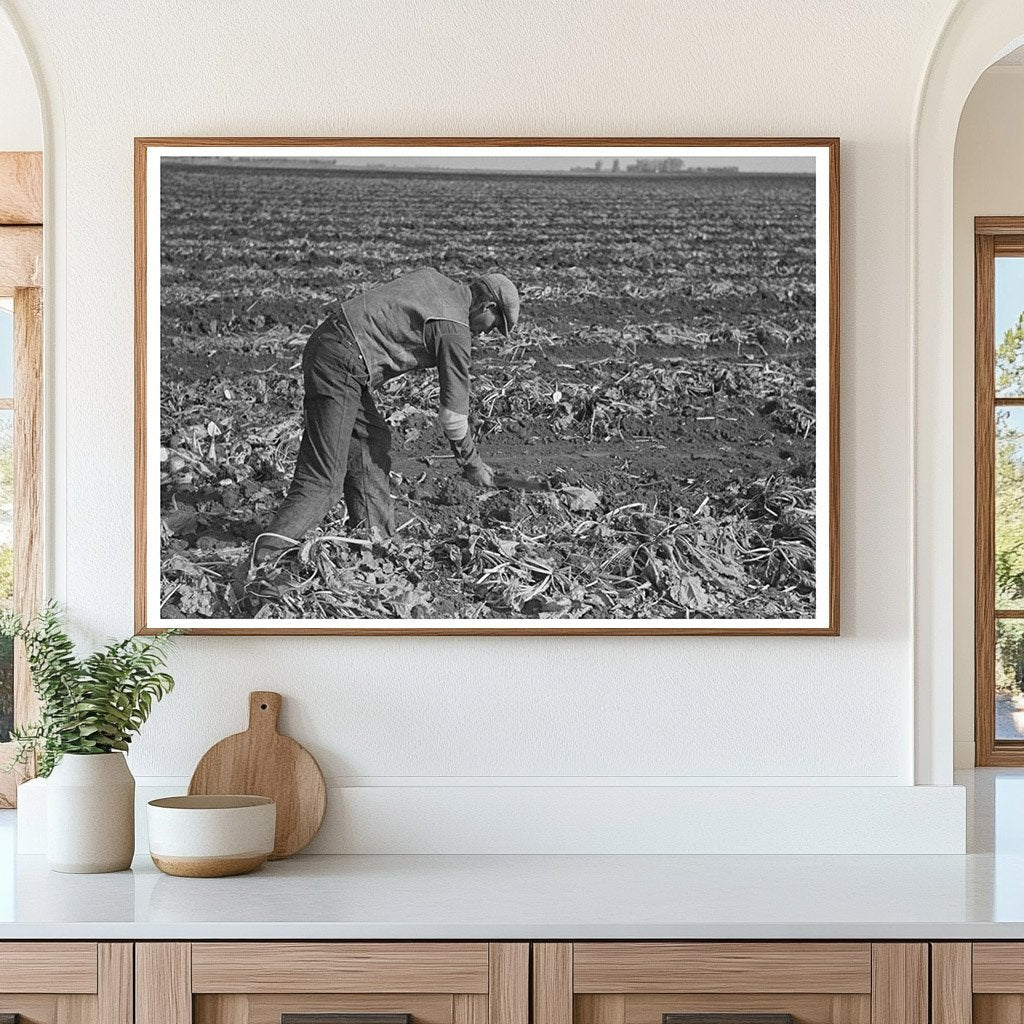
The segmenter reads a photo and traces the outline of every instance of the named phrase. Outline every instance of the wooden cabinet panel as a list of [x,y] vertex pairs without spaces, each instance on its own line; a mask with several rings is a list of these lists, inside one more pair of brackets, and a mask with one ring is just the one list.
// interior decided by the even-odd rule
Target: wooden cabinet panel
[[871,996],[864,994],[829,995],[792,993],[757,995],[674,993],[628,995],[582,994],[574,996],[575,1024],[662,1024],[663,1015],[678,1013],[711,1014],[791,1014],[796,1024],[871,1024]]
[[197,995],[195,999],[194,1024],[281,1024],[282,1014],[381,1013],[410,1013],[416,1024],[454,1024],[453,995],[393,993],[367,994],[328,994],[304,995],[288,993],[284,994],[224,995]]
[[191,1024],[192,1012],[191,945],[187,943],[147,943],[138,943],[135,948],[135,1024]]
[[1024,1024],[1024,943],[1010,942],[978,942],[974,943],[932,943],[932,1024]]
[[533,985],[530,989],[530,946],[525,943],[264,943],[28,943],[0,945],[0,1013],[20,1013],[25,1024],[279,1024],[282,1013],[409,1013],[417,1024],[660,1024],[665,1013],[791,1014],[797,1024],[929,1024],[973,1024],[1024,1024],[1024,943],[934,944],[931,952],[921,943],[538,943],[533,946]]
[[102,943],[97,945],[97,1018],[103,1024],[134,1024],[134,949],[131,943]]
[[246,992],[250,993],[399,992],[487,993],[489,989],[489,952],[487,943],[409,943],[196,943],[192,945],[192,990],[196,993]]
[[452,1003],[453,1024],[488,1024],[489,1010],[489,996],[478,994],[453,994]]
[[1024,993],[1024,943],[988,942],[973,944],[973,975],[972,992],[977,993]]
[[283,1013],[411,1013],[415,1024],[661,1024],[663,1014],[790,1014],[797,1024],[929,1024],[990,1024],[1024,1024],[1024,943],[934,944],[911,943],[537,943],[532,947],[533,987],[529,986],[531,947],[525,943],[301,943],[28,943],[0,944],[0,1013],[20,1013],[24,1024],[279,1024]]
[[936,943],[931,945],[931,1014],[932,1024],[970,1024],[972,1015],[972,945],[968,943]]
[[529,965],[530,951],[527,943],[490,943],[489,948],[488,987],[490,1024],[529,1024]]
[[46,995],[31,993],[0,993],[0,1018],[8,1018],[12,1015],[19,1015],[21,1024],[50,1024],[58,1020],[58,1003],[63,997],[55,995]]
[[871,1024],[929,1024],[929,952],[926,944],[912,943],[877,943],[872,945],[872,985]]
[[0,1016],[18,1014],[22,1024],[132,1024],[132,946],[128,943],[34,943],[0,943]]
[[978,942],[957,944],[932,944],[933,974],[932,999],[934,1024],[1024,1024],[1024,942]]
[[625,1016],[625,996],[612,994],[604,995],[581,994],[573,996],[573,1007],[575,1024],[624,1024]]
[[579,993],[657,993],[661,992],[742,993],[806,992],[811,993],[870,993],[872,972],[870,943],[712,943],[632,943],[575,943],[573,953],[574,992]]
[[1024,1020],[1024,996],[1013,994],[978,994],[973,997],[972,1018],[976,1024],[1021,1024]]
[[533,1024],[573,1024],[573,945],[569,943],[536,943],[533,947]]
[[88,942],[5,942],[0,945],[0,993],[37,993],[92,994],[97,993],[97,944]]
[[761,1014],[790,1014],[801,1024],[871,1024],[871,1000],[869,995],[834,995],[793,993],[757,995],[667,993],[624,996],[623,1024],[661,1024],[663,1013],[681,1013],[731,1014],[738,1013]]
[[807,942],[616,942],[574,944],[570,956],[557,944],[534,951],[534,1024],[565,1024],[564,1002],[555,993],[539,993],[538,984],[564,988],[564,978],[571,973],[573,993],[572,1024],[661,1024],[667,1014],[728,1015],[791,1017],[795,1024],[929,1024],[929,949],[925,943]]
[[434,942],[205,942],[201,943],[139,943],[136,955],[136,1024],[280,1024],[282,1014],[370,1013],[411,1014],[415,1024],[529,1024],[529,945],[525,943]]

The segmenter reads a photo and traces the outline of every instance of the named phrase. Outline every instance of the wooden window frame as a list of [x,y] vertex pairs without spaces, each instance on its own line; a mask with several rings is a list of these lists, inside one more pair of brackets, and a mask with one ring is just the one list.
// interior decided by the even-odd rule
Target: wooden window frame
[[[0,297],[14,299],[14,401],[0,402],[0,408],[14,408],[14,609],[25,618],[34,615],[41,607],[43,587],[42,520],[42,442],[43,302],[42,153],[0,153]],[[39,709],[21,644],[15,650],[14,681],[14,722],[17,727],[35,719]],[[14,743],[0,743],[0,807],[15,807],[18,784],[34,774],[34,765],[21,766],[14,772],[3,771],[15,755]]]
[[975,222],[975,751],[976,766],[1024,766],[1024,741],[995,739],[995,631],[997,618],[1024,620],[1024,610],[997,610],[995,606],[995,417],[997,408],[1024,407],[1024,398],[995,398],[995,258],[1002,256],[1024,256],[1024,217],[976,217]]

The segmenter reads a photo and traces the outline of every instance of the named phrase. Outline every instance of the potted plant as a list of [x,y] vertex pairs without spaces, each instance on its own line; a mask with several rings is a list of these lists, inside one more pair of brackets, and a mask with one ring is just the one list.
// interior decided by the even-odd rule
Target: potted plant
[[108,872],[129,868],[134,852],[134,779],[123,756],[133,736],[150,715],[153,704],[173,689],[173,678],[162,670],[173,630],[150,638],[134,637],[112,643],[80,659],[53,602],[35,620],[25,623],[12,611],[0,612],[0,634],[23,642],[34,689],[40,701],[39,720],[11,733],[18,750],[13,764],[23,763],[35,756],[38,776],[47,777],[47,858],[51,869],[64,872]]

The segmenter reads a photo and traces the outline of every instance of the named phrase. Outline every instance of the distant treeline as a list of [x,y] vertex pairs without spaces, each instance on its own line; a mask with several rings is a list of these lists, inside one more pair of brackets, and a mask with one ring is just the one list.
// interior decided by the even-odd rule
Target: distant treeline
[[[655,174],[711,174],[720,175],[741,174],[740,167],[733,165],[708,167],[704,166],[686,166],[683,159],[676,157],[669,157],[659,159],[639,158],[624,168],[625,172],[648,175]],[[575,166],[571,169],[571,173],[605,173],[605,160],[597,159],[593,165]],[[619,158],[612,160],[607,173],[620,173],[623,169]]]

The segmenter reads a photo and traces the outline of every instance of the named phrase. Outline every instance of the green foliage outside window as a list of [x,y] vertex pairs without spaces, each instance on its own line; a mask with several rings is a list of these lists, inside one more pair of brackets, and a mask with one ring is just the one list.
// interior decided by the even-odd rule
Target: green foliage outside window
[[[995,581],[997,609],[1024,608],[1024,428],[1024,408],[1013,415],[1006,409],[998,409],[996,415],[995,489],[995,525],[996,547]],[[1014,690],[1024,692],[1024,625],[1012,620],[996,620],[996,687],[1003,691]],[[996,395],[1024,396],[1024,311],[1015,326],[1007,330],[996,351]]]

